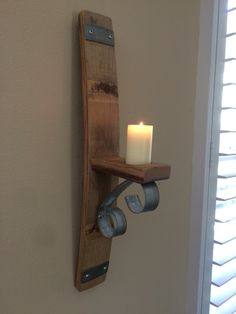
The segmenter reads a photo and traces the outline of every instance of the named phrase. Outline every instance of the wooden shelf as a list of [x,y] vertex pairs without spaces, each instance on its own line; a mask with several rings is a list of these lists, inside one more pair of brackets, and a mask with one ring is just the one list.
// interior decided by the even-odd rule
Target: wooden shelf
[[140,165],[130,165],[126,164],[124,158],[116,157],[112,158],[91,159],[92,169],[96,171],[105,173],[120,177],[137,183],[145,183],[162,180],[167,180],[170,176],[170,172],[171,168],[169,165],[160,163],[155,163]]

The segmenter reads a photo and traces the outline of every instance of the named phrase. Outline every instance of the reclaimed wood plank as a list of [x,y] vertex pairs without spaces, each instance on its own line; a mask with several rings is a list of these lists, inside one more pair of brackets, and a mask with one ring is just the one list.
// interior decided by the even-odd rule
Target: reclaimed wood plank
[[85,25],[90,24],[112,30],[112,24],[111,19],[102,15],[86,11],[82,11],[79,16],[80,42],[82,77],[83,109],[84,115],[84,162],[83,185],[83,198],[81,212],[80,240],[78,262],[75,285],[80,291],[93,287],[105,280],[105,274],[98,277],[85,283],[81,281],[82,274],[88,269],[109,261],[111,246],[111,240],[102,236],[98,230],[97,225],[97,210],[99,205],[109,193],[118,183],[118,178],[107,174],[93,172],[90,160],[93,158],[111,157],[119,154],[119,112],[116,69],[114,47],[107,45],[91,41],[85,40]]

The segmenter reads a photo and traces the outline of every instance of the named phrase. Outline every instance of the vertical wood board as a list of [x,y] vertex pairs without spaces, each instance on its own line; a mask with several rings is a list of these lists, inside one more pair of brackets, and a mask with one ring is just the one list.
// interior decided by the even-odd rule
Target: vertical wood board
[[112,23],[110,18],[94,13],[84,11],[79,14],[80,36],[81,66],[82,70],[83,111],[84,117],[84,162],[83,185],[83,201],[81,209],[80,245],[79,250],[78,265],[76,277],[76,287],[81,291],[93,287],[105,280],[105,274],[85,283],[81,283],[81,277],[84,271],[102,264],[109,261],[111,246],[111,239],[106,238],[101,235],[97,227],[97,211],[99,205],[109,193],[118,183],[118,178],[108,174],[98,173],[92,170],[91,163],[92,158],[114,157],[119,155],[119,114],[118,95],[116,67],[114,47],[104,44],[91,41],[85,39],[85,25],[92,25],[112,30]]

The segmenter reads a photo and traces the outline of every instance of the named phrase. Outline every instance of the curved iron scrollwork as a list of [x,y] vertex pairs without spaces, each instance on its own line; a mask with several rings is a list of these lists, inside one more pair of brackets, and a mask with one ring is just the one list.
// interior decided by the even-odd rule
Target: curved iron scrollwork
[[[100,231],[105,237],[110,238],[121,235],[125,233],[127,228],[127,223],[125,215],[121,209],[117,207],[113,207],[113,205],[116,200],[123,191],[130,186],[133,182],[126,180],[117,186],[108,196],[101,205],[98,212],[98,226]],[[155,182],[151,182],[149,183],[141,184],[144,192],[145,201],[143,206],[138,195],[132,195],[124,196],[129,209],[134,213],[138,214],[156,209],[159,203],[160,196],[159,195],[159,190]]]

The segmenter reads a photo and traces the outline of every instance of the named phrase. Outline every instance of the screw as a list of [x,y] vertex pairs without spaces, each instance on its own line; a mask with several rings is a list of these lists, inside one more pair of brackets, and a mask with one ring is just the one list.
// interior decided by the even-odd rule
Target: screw
[[110,34],[108,35],[109,39],[112,39],[113,38],[112,34]]
[[88,278],[89,276],[89,274],[86,274],[85,277]]
[[89,33],[92,34],[94,33],[93,29],[89,29]]

